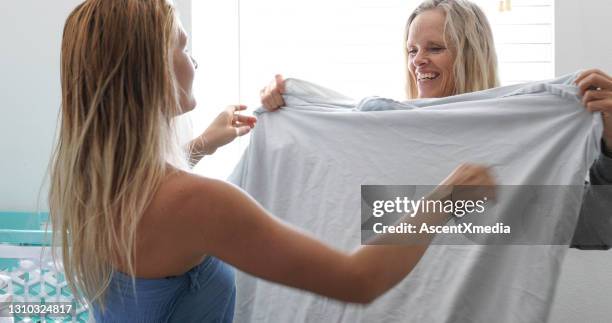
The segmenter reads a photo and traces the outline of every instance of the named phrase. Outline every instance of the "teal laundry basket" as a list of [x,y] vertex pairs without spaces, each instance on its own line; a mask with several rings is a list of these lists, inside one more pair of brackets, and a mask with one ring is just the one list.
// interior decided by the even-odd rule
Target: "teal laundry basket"
[[[88,322],[88,312],[86,307],[76,302],[66,282],[62,267],[53,262],[50,248],[51,234],[48,230],[48,213],[8,212],[0,212],[0,322],[8,319],[17,322]],[[21,315],[9,313],[8,304],[17,305],[63,305],[70,304],[71,310],[69,314]]]

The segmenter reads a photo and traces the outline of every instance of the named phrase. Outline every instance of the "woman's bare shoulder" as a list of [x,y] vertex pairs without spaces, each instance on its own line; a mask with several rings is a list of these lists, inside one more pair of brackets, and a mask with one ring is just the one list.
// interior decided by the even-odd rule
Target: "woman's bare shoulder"
[[153,277],[180,274],[202,261],[202,256],[208,253],[203,247],[207,235],[206,228],[216,222],[210,220],[216,218],[220,209],[216,196],[228,183],[183,171],[171,170],[162,180],[139,224],[138,262],[139,266],[138,274],[143,277]]
[[[141,242],[148,249],[158,249],[173,245],[175,256],[181,259],[190,259],[189,261],[175,260],[191,266],[204,252],[204,237],[210,236],[209,230],[214,230],[218,226],[223,227],[222,220],[228,218],[222,215],[232,211],[232,201],[236,196],[244,198],[244,194],[230,183],[182,171],[173,171],[165,176],[147,209],[139,225]],[[147,254],[145,250],[140,254]]]
[[224,205],[227,206],[226,202],[238,196],[244,195],[239,188],[228,182],[199,175],[180,170],[174,170],[162,183],[154,200],[161,202],[163,208],[163,204],[168,204],[172,205],[174,209],[179,209],[185,214],[196,214],[208,213],[218,211],[219,207]]

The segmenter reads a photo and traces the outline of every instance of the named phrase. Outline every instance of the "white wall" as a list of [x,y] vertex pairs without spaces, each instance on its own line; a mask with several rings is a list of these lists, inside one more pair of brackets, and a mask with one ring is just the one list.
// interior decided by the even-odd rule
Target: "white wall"
[[555,0],[555,48],[556,52],[555,59],[555,69],[557,75],[563,75],[581,69],[592,67],[600,68],[608,73],[612,73],[612,39],[610,35],[612,28],[612,0],[585,0],[581,1],[571,0]]
[[[1,41],[0,60],[0,211],[32,211],[37,209],[37,199],[52,149],[61,98],[60,93],[60,73],[59,66],[61,37],[64,23],[69,13],[81,0],[48,1],[44,0],[0,0],[0,37]],[[176,1],[185,29],[191,31],[191,1],[187,0]],[[40,209],[47,210],[46,196],[47,189],[43,188],[40,200]]]
[[[555,72],[557,76],[583,69],[595,67],[612,74],[612,40],[609,35],[612,30],[612,0],[555,0]],[[583,251],[570,249],[566,257],[557,289],[556,297],[549,321],[566,323],[581,322],[612,322],[612,251]]]
[[25,210],[30,211],[36,209],[36,198],[45,172],[51,149],[60,102],[59,73],[59,52],[63,22],[69,12],[79,1],[33,1],[0,1],[0,30],[2,42],[0,54],[0,103],[0,210]]
[[[0,56],[0,211],[15,210],[30,211],[36,209],[36,199],[42,178],[45,172],[52,144],[60,101],[59,74],[59,53],[62,28],[66,15],[80,0],[45,1],[41,0],[1,0],[0,5],[0,38],[2,42]],[[612,43],[608,32],[612,30],[612,1],[606,0],[556,0],[556,71],[558,75],[593,66],[612,72]],[[550,322],[612,322],[612,310],[610,306],[612,285],[612,252],[589,252],[570,250],[564,266]],[[189,18],[191,7],[189,0],[177,0],[186,30],[190,30],[191,22]],[[43,202],[47,191],[43,191]]]

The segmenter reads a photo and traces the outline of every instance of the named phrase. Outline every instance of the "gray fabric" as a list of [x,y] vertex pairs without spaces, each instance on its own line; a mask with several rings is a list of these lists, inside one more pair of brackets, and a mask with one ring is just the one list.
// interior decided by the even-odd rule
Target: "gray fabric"
[[[600,115],[586,112],[576,95],[577,89],[570,84],[576,75],[569,75],[552,81],[516,85],[439,99],[415,100],[403,103],[381,98],[368,98],[357,102],[316,85],[298,80],[287,80],[286,108],[274,113],[261,113],[249,147],[229,180],[245,190],[276,216],[303,229],[336,248],[349,251],[360,245],[360,184],[436,185],[461,162],[475,162],[491,165],[500,185],[577,185],[581,190],[585,175],[599,153],[602,124]],[[368,306],[346,304],[257,279],[243,273],[238,274],[235,322],[546,322],[567,245],[510,246],[454,245],[432,245],[410,275],[389,292]],[[577,220],[582,191],[574,199],[577,205],[572,215],[557,219],[556,225],[545,234],[560,234],[569,245]]]

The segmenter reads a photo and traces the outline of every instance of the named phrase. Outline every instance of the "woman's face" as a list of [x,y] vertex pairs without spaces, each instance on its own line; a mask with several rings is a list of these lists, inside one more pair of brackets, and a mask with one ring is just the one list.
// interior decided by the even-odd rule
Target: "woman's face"
[[443,97],[452,95],[454,91],[454,78],[453,71],[454,55],[452,50],[446,47],[444,36],[445,13],[440,9],[426,10],[420,14],[414,19],[409,28],[407,44],[409,72],[414,81],[416,81],[419,98],[426,98]]
[[180,93],[179,102],[183,113],[193,110],[197,104],[192,92],[192,88],[195,72],[195,67],[193,59],[187,50],[187,36],[182,26],[179,29],[179,35],[177,44],[174,50],[174,55],[173,59],[174,65],[174,70]]

